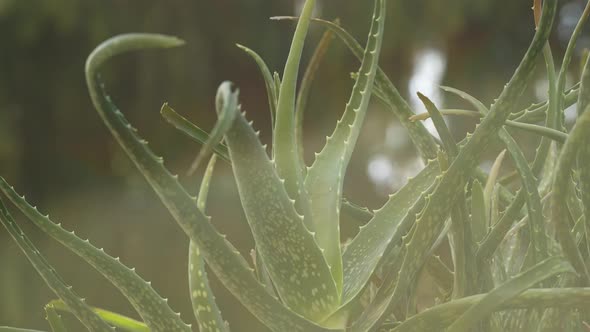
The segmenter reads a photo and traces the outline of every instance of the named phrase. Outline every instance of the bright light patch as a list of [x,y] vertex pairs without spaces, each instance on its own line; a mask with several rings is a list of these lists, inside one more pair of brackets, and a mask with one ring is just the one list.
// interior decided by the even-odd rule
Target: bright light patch
[[[415,93],[420,92],[429,98],[435,105],[440,106],[444,100],[439,87],[442,81],[446,68],[447,63],[445,54],[437,49],[431,48],[427,48],[418,51],[415,57],[414,64],[414,70],[409,82],[408,88],[410,96],[410,102],[414,112],[419,113],[427,112],[425,107]],[[431,120],[424,121],[425,126],[431,134],[439,137]]]

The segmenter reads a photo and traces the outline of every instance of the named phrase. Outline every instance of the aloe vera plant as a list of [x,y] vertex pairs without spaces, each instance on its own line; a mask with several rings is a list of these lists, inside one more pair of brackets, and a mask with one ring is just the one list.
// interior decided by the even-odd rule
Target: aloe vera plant
[[[336,22],[311,19],[316,0],[306,0],[295,33],[283,75],[273,74],[256,52],[239,45],[254,60],[264,77],[273,126],[271,155],[239,104],[239,90],[229,82],[221,83],[216,98],[217,123],[209,134],[164,104],[160,110],[165,120],[202,145],[192,171],[210,157],[198,196],[193,198],[124,117],[101,85],[98,72],[111,57],[134,50],[175,47],[184,43],[175,37],[152,34],[126,34],[107,40],[93,51],[86,63],[86,82],[95,108],[113,136],[157,194],[188,238],[189,293],[199,331],[239,331],[241,327],[227,324],[210,288],[206,266],[258,321],[272,331],[581,331],[590,324],[590,63],[585,64],[580,83],[566,90],[565,78],[576,42],[590,11],[589,2],[573,34],[558,73],[548,42],[558,0],[535,1],[536,34],[513,76],[490,108],[466,92],[448,87],[442,89],[466,99],[475,110],[440,109],[426,96],[419,94],[429,113],[416,115],[378,65],[384,38],[387,0],[375,0],[371,27],[364,48]],[[89,331],[192,331],[190,327],[147,282],[117,259],[63,228],[28,203],[1,177],[0,190],[32,223],[87,262],[121,291],[141,317],[141,322],[88,304],[73,291],[32,243],[0,200],[0,221],[57,297],[45,309],[52,332],[68,331],[59,314],[72,313]],[[343,197],[343,181],[373,95],[399,118],[427,164],[380,208],[370,212]],[[341,40],[361,61],[352,92],[340,120],[311,165],[306,165],[303,157],[302,122],[311,82],[327,47],[335,40]],[[207,194],[217,159],[231,164],[242,206],[255,241],[251,262],[214,228],[206,214]],[[522,110],[515,108],[542,54],[550,87],[547,101]],[[304,43],[311,23],[327,28],[298,91],[298,75]],[[460,142],[455,141],[442,117],[446,115],[464,115],[482,119],[475,131]],[[422,274],[429,274],[441,291],[434,306],[418,311],[417,281]],[[542,137],[533,161],[528,160],[509,129],[524,131]],[[504,147],[489,174],[477,169],[483,152],[495,141]],[[352,239],[344,244],[339,233],[342,213],[363,225]],[[510,187],[498,177],[503,160],[511,157],[517,176]],[[569,133],[563,123],[564,108],[577,103],[579,117]],[[453,260],[446,262],[435,255],[440,245],[448,240]],[[428,133],[420,121],[432,116],[441,144]],[[0,331],[26,331],[10,327],[0,327]]]

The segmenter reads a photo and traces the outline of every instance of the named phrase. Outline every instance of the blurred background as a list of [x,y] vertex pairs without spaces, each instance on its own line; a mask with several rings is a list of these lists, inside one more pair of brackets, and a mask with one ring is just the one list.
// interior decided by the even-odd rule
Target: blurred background
[[[232,80],[240,87],[242,104],[267,143],[270,139],[270,119],[263,81],[253,61],[234,45],[238,42],[257,51],[274,71],[282,72],[295,24],[268,20],[275,15],[297,15],[303,1],[296,0],[186,0],[152,1],[0,0],[0,173],[33,203],[65,226],[133,267],[155,287],[188,322],[193,322],[187,286],[187,240],[174,221],[107,132],[90,103],[84,80],[84,60],[97,44],[114,35],[129,32],[153,32],[177,35],[188,42],[183,48],[161,51],[150,51],[118,57],[109,64],[103,75],[110,95],[157,153],[165,157],[167,167],[178,173],[188,189],[196,193],[202,169],[193,178],[185,175],[199,147],[160,119],[159,108],[165,102],[205,129],[210,129],[215,121],[214,94],[222,80]],[[430,97],[440,107],[469,107],[453,97],[443,95],[437,86],[444,84],[466,90],[488,104],[498,95],[524,53],[534,33],[531,1],[493,0],[389,1],[385,42],[380,64],[417,112],[424,111],[414,96],[417,90]],[[422,166],[408,138],[390,111],[373,101],[345,182],[345,194],[354,202],[375,209]],[[306,157],[309,164],[336,124],[352,87],[351,72],[358,70],[358,62],[338,40],[333,42],[318,72],[305,120]],[[45,329],[43,306],[54,297],[4,230],[0,228],[0,324]],[[45,255],[73,288],[93,305],[138,317],[120,294],[86,264],[26,222],[14,209],[16,218]],[[229,167],[220,162],[213,180],[208,210],[216,226],[246,255],[253,246]],[[340,18],[343,25],[364,45],[372,9],[372,1],[319,0],[316,15],[328,19]],[[556,58],[560,59],[586,0],[562,0],[551,42]],[[225,319],[242,331],[264,330],[215,279],[212,283]],[[522,106],[547,98],[544,67],[541,62],[522,102]],[[476,124],[470,119],[453,118],[448,123],[459,140]],[[318,27],[312,27],[303,59],[306,64],[323,31]],[[355,226],[343,223],[343,239],[354,234]],[[525,146],[534,144],[536,138],[526,134],[518,139]],[[572,82],[578,78],[579,66],[576,58],[571,68]],[[590,46],[587,30],[580,40],[579,49]],[[490,149],[487,159],[493,160],[499,149]]]

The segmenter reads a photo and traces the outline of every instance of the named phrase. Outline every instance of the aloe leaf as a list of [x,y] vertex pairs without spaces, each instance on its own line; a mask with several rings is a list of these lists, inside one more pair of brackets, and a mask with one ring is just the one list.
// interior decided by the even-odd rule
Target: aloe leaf
[[[310,60],[302,79],[300,88],[296,98],[295,119],[295,134],[298,144],[298,151],[301,165],[305,165],[303,143],[303,123],[305,111],[307,108],[312,85],[319,67],[325,56],[334,36],[332,31],[327,30],[322,36]],[[338,19],[334,22],[338,25]]]
[[199,248],[208,265],[224,285],[251,313],[272,330],[307,331],[327,331],[327,330],[294,313],[267,292],[264,286],[260,284],[246,261],[240,254],[211,224],[208,217],[198,210],[195,199],[190,196],[173,175],[164,167],[162,158],[155,155],[149,148],[146,141],[141,139],[114,104],[100,88],[97,72],[107,60],[116,55],[130,51],[148,48],[166,47],[179,45],[179,40],[168,36],[144,34],[129,34],[115,37],[103,43],[93,52],[87,61],[86,70],[87,84],[95,108],[115,138],[160,198],[181,228]]
[[[289,197],[282,181],[259,140],[258,135],[242,114],[237,116],[232,128],[227,132],[225,138],[228,145],[234,173],[243,207],[255,240],[257,248],[276,288],[281,298],[294,311],[314,321],[321,321],[335,310],[339,302],[339,295],[327,263],[312,234],[304,226],[303,217],[297,213],[294,203]],[[238,92],[231,92],[230,84],[226,82],[220,86],[218,94],[225,95],[224,107],[238,107],[237,100]]]
[[447,332],[453,332],[466,331],[473,326],[480,320],[489,315],[502,305],[519,294],[548,278],[557,274],[568,272],[573,272],[572,267],[561,257],[551,257],[541,262],[532,268],[513,278],[511,280],[496,288],[482,298],[478,303],[473,305],[448,327]]
[[[509,310],[531,308],[585,308],[590,306],[590,288],[555,288],[553,289],[533,289],[527,290],[506,302],[501,304],[496,310]],[[480,302],[488,294],[479,294],[455,300],[429,308],[405,321],[392,330],[392,332],[410,332],[437,331],[450,324],[472,306]]]
[[[531,242],[534,248],[534,262],[537,262],[547,257],[547,247],[545,238],[544,221],[540,196],[537,187],[537,181],[534,175],[535,171],[535,164],[531,170],[524,154],[512,137],[503,127],[498,134],[501,140],[514,161],[516,168],[520,176],[523,187],[519,192],[516,199],[512,202],[507,211],[486,236],[481,246],[478,250],[477,257],[478,261],[489,258],[501,241],[512,223],[513,212],[520,209],[522,202],[526,201],[531,230]],[[448,87],[442,87],[443,90],[455,94],[471,103],[481,114],[489,114],[487,108],[478,100],[474,97],[460,90]],[[493,184],[489,178],[484,191],[484,197],[486,218],[489,218],[488,206],[489,198]],[[497,178],[497,175],[490,178]],[[541,165],[537,162],[537,166]],[[488,193],[486,198],[486,190]]]
[[[505,124],[509,127],[521,129],[534,134],[552,139],[553,140],[562,143],[567,139],[567,134],[563,132],[542,126],[523,122],[507,120]],[[484,115],[478,112],[460,109],[443,109],[439,111],[444,116],[450,115],[471,117],[480,118],[484,116]],[[411,121],[426,120],[431,116],[426,112],[409,117]]]
[[[409,117],[414,114],[409,105],[403,98],[399,92],[383,71],[379,68],[376,74],[374,91],[379,92],[380,99],[386,102],[390,109],[398,118],[402,125],[406,128],[411,139],[418,149],[424,160],[434,159],[436,156],[437,146],[434,140],[425,127],[420,123],[416,123],[409,121]],[[319,19],[312,19],[311,22],[325,27],[333,31],[338,38],[343,42],[358,59],[362,61],[364,54],[363,48],[356,40],[356,39],[340,26],[332,22]],[[273,17],[270,19],[279,20],[297,20],[297,17],[292,17],[282,16],[280,17]]]
[[317,235],[318,244],[323,250],[337,285],[338,290],[341,291],[343,282],[342,261],[340,245],[340,215],[343,181],[347,166],[358,137],[368,107],[382,44],[385,19],[385,0],[376,0],[371,28],[358,78],[355,84],[343,115],[332,135],[327,138],[327,142],[322,151],[318,154],[312,166],[308,169],[305,184],[311,203],[311,210]]
[[487,232],[489,224],[488,215],[486,208],[483,187],[477,178],[472,184],[471,193],[471,207],[472,225],[472,229],[474,240],[478,243],[484,238]]
[[74,253],[81,257],[98,271],[125,295],[150,328],[156,331],[172,330],[177,331],[186,331],[191,330],[168,305],[166,300],[161,297],[152,287],[131,269],[122,264],[119,260],[108,255],[101,249],[95,247],[87,241],[81,239],[74,234],[63,229],[60,224],[56,224],[27,203],[24,198],[19,196],[14,190],[4,179],[0,177],[0,190],[38,227]]
[[496,102],[465,145],[461,149],[459,154],[446,172],[441,175],[440,181],[433,192],[428,198],[424,209],[416,221],[416,230],[407,245],[407,249],[396,286],[387,304],[369,314],[371,319],[357,320],[352,327],[352,331],[365,331],[379,325],[385,318],[384,313],[389,312],[392,307],[396,305],[419,271],[428,255],[432,245],[440,234],[444,226],[444,222],[459,194],[463,192],[462,184],[471,174],[471,170],[475,169],[481,155],[485,151],[496,135],[513,109],[515,102],[523,92],[529,77],[535,66],[536,58],[540,53],[550,33],[551,27],[557,8],[557,0],[547,0],[544,5],[541,23],[527,52],[512,78],[505,88]]
[[[161,112],[162,116],[170,123],[186,135],[200,144],[204,144],[209,138],[209,134],[174,111],[167,103],[162,106]],[[343,198],[342,200],[343,208],[343,212],[351,216],[356,220],[366,220],[371,218],[373,214],[366,208],[355,204]],[[225,144],[221,143],[214,147],[213,152],[224,161],[230,164],[229,153]]]
[[[373,91],[377,93],[378,98],[384,101],[390,111],[397,117],[399,121],[406,129],[412,141],[425,162],[429,160],[437,158],[437,154],[438,146],[435,140],[422,123],[411,121],[410,118],[414,113],[408,103],[404,99],[382,69],[378,67],[375,80],[375,85]],[[353,36],[340,26],[332,22],[319,19],[312,19],[311,22],[322,26],[334,31],[335,35],[341,40],[358,59],[362,61],[363,57],[363,49]],[[507,189],[502,187],[501,196],[503,201],[508,202],[512,201],[512,195]],[[280,16],[270,18],[274,20],[297,20],[298,17]],[[482,170],[477,169],[476,174],[480,181],[485,182],[486,175]]]
[[[589,248],[590,246],[590,167],[587,166],[590,164],[590,144],[583,144],[579,151],[578,160],[579,175],[580,177],[579,181],[581,189],[581,198],[583,205],[585,224],[586,242]],[[590,104],[590,61],[587,60],[583,72],[581,82],[580,93],[577,106],[579,116],[582,116]]]
[[65,284],[54,269],[47,262],[21,229],[12,218],[2,201],[0,201],[0,221],[23,252],[32,265],[52,291],[65,302],[82,324],[91,331],[101,332],[114,330],[103,320],[86,304],[85,300],[79,297],[72,291],[72,287]]
[[[119,329],[124,331],[135,332],[149,332],[150,330],[145,323],[141,322],[125,316],[106,310],[94,307],[91,309],[104,320]],[[56,310],[67,312],[71,312],[70,308],[66,306],[64,302],[60,300],[53,300],[47,305],[52,307]]]
[[[454,264],[454,282],[452,298],[458,298],[463,297],[471,292],[471,285],[470,280],[474,279],[467,275],[475,272],[474,255],[472,248],[472,233],[466,203],[464,191],[457,200],[451,211],[451,230],[449,240],[451,247],[451,253]],[[442,115],[434,103],[424,95],[418,92],[418,97],[422,102],[433,120],[434,125],[441,138],[448,160],[453,161],[458,153],[458,149],[457,144],[446,124]],[[445,171],[449,166],[444,166],[441,171]],[[488,181],[493,177],[489,176]]]
[[572,236],[567,215],[567,200],[568,188],[571,184],[571,170],[575,164],[578,151],[587,143],[590,131],[590,112],[584,112],[582,116],[578,118],[559,156],[552,188],[551,203],[551,220],[555,227],[558,239],[563,252],[577,272],[578,276],[583,279],[586,283],[590,282],[590,273]]
[[67,330],[60,316],[52,305],[46,305],[45,308],[46,315],[46,319],[48,322],[51,328],[52,332],[67,332]]
[[258,67],[262,75],[265,84],[268,100],[270,112],[272,129],[274,128],[278,98],[278,91],[275,86],[275,81],[273,75],[264,61],[261,56],[254,51],[247,47],[239,44],[235,45],[242,50],[254,60]]
[[[163,118],[183,133],[197,142],[203,144],[210,140],[210,134],[192,123],[179,114],[166,103],[162,107],[160,112]],[[220,142],[218,144],[213,146],[213,152],[225,161],[231,163],[226,145]]]
[[492,194],[495,186],[497,182],[499,175],[500,169],[506,153],[506,150],[503,150],[496,158],[490,170],[489,176],[484,188],[484,197],[486,204],[488,213],[489,213]]
[[359,232],[345,248],[343,254],[343,263],[344,277],[342,303],[346,304],[360,292],[371,276],[382,259],[391,248],[398,245],[403,236],[408,233],[414,220],[416,211],[411,208],[420,205],[420,199],[433,183],[440,172],[437,162],[431,162],[414,178],[409,180],[407,184],[394,194],[390,196],[388,200],[379,210],[375,211],[372,219],[365,225],[361,227]]
[[45,332],[43,331],[29,329],[27,329],[12,327],[4,326],[0,326],[0,332]]
[[214,127],[210,133],[208,139],[203,145],[196,158],[192,164],[189,170],[188,174],[192,174],[198,167],[204,158],[209,157],[215,147],[219,145],[223,139],[225,133],[229,130],[238,111],[235,109],[224,108],[222,113],[218,114],[218,119]]
[[[215,297],[210,287],[204,260],[198,247],[191,241],[189,247],[189,253],[188,268],[190,296],[194,314],[199,327],[199,331],[206,332],[225,332],[229,331],[221,315],[221,312],[215,301]],[[208,194],[210,181],[212,177],[213,171],[216,161],[215,155],[213,155],[208,164],[201,184],[196,206],[204,213]]]
[[[300,161],[299,154],[295,132],[295,116],[296,88],[299,68],[305,39],[308,31],[313,10],[315,6],[316,0],[306,0],[302,10],[301,17],[298,22],[289,53],[282,78],[277,105],[277,110],[276,123],[273,134],[274,137],[273,146],[274,157],[279,175],[285,182],[288,194],[294,199],[298,200],[300,195],[304,195],[303,180],[303,166]],[[305,196],[303,197],[302,204],[307,204]]]

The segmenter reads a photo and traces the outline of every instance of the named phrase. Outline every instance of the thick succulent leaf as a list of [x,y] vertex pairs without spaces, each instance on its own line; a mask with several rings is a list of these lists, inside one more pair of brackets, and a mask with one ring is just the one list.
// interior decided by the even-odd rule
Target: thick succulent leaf
[[196,170],[204,158],[209,157],[215,147],[219,145],[223,139],[224,136],[231,126],[238,110],[237,109],[223,108],[222,112],[218,114],[218,119],[214,127],[210,133],[207,141],[203,145],[196,158],[190,168],[188,173],[191,174]]
[[567,203],[568,188],[571,184],[571,171],[575,164],[578,151],[585,145],[588,145],[588,141],[590,136],[590,112],[585,112],[579,117],[570,133],[569,137],[563,147],[558,160],[555,176],[552,188],[551,203],[551,220],[555,227],[559,242],[564,253],[577,272],[579,277],[583,279],[586,283],[590,283],[590,273],[572,236],[568,218]]
[[[584,144],[580,149],[578,157],[578,162],[580,178],[581,198],[583,205],[585,222],[586,242],[590,247],[590,165],[590,144]],[[578,108],[579,116],[583,115],[590,105],[590,61],[587,60],[583,70],[581,85],[581,91],[577,106]]]
[[49,218],[27,203],[24,198],[19,196],[14,190],[4,179],[0,177],[0,190],[39,228],[90,264],[124,294],[149,327],[156,331],[190,331],[190,327],[181,320],[178,314],[173,311],[162,297],[152,288],[150,284],[137,275],[134,270],[125,266],[116,258],[111,257],[102,250],[95,247],[87,240],[83,240],[74,234],[63,229],[60,224],[53,223]]
[[560,273],[573,272],[572,266],[560,256],[549,258],[521,274],[516,276],[509,281],[493,290],[484,296],[478,303],[473,305],[467,310],[452,324],[448,327],[447,332],[453,332],[466,331],[475,325],[476,323],[496,310],[503,304],[514,298],[519,294],[548,278]]
[[407,234],[412,225],[415,215],[412,207],[419,205],[420,199],[423,195],[434,182],[435,178],[440,174],[440,170],[436,162],[431,162],[414,178],[409,180],[407,184],[389,198],[382,208],[374,212],[373,218],[365,225],[361,227],[359,232],[345,248],[343,255],[344,282],[343,287],[342,303],[346,304],[362,290],[386,253],[399,243],[402,237]]
[[[202,145],[210,138],[208,133],[186,119],[173,110],[167,103],[162,106],[161,112],[162,116],[170,123],[186,135]],[[343,212],[346,213],[355,220],[367,220],[372,217],[372,213],[367,208],[359,206],[343,198],[342,200],[343,208]],[[229,153],[225,144],[219,143],[213,150],[214,153],[224,161],[230,164]]]
[[67,332],[67,330],[60,315],[57,313],[56,309],[53,305],[49,304],[45,306],[46,318],[51,328],[52,332]]
[[[305,165],[303,143],[303,125],[305,112],[308,103],[312,85],[320,65],[323,60],[334,37],[332,31],[327,30],[322,36],[311,58],[304,74],[296,100],[295,117],[295,131],[298,147],[299,157],[301,161],[301,165]],[[338,19],[334,22],[338,25]]]
[[[103,309],[93,307],[92,309],[104,320],[119,329],[123,331],[134,332],[149,332],[150,330],[146,324],[131,318]],[[72,312],[61,300],[53,300],[47,305],[64,312]]]
[[487,232],[488,226],[489,225],[488,218],[488,214],[486,208],[484,195],[483,188],[480,182],[476,179],[472,184],[471,193],[471,207],[472,227],[473,237],[477,244],[483,239]]
[[[590,288],[555,288],[553,289],[534,289],[528,290],[503,303],[496,309],[497,311],[506,310],[530,308],[585,308],[590,306]],[[455,300],[429,308],[405,321],[393,329],[392,332],[410,332],[439,331],[449,325],[467,310],[481,301],[488,294],[481,294]]]
[[494,187],[496,186],[500,170],[507,150],[503,150],[496,158],[490,170],[489,176],[484,188],[484,200],[485,200],[488,213],[489,213],[491,203],[491,199]]
[[[201,332],[227,332],[229,329],[222,318],[220,310],[215,301],[215,297],[210,287],[204,260],[198,247],[191,241],[189,247],[188,271],[190,296],[194,314]],[[215,155],[212,156],[204,174],[197,200],[197,206],[204,214],[208,194],[210,181],[212,177],[213,171],[216,161]]]
[[[477,255],[478,259],[486,258],[493,253],[508,230],[511,223],[512,225],[511,214],[516,208],[520,209],[520,205],[521,201],[526,201],[530,227],[531,231],[531,244],[533,248],[533,264],[542,260],[548,256],[545,234],[544,218],[542,214],[542,206],[537,181],[534,175],[534,171],[529,165],[523,152],[515,141],[505,128],[501,128],[498,133],[499,136],[506,149],[511,156],[522,182],[523,188],[509,207],[507,212],[487,235]],[[479,100],[465,92],[449,87],[442,87],[446,91],[455,94],[471,103],[481,114],[488,114],[488,109]],[[495,181],[488,179],[484,193],[484,201],[486,205],[486,217],[489,217],[489,198]],[[497,176],[490,176],[490,178],[497,178]]]
[[[417,147],[424,160],[427,160],[436,158],[437,145],[432,137],[422,123],[414,123],[408,119],[414,114],[410,107],[387,76],[384,71],[379,68],[376,74],[374,91],[378,91],[380,99],[386,102],[390,109],[398,118],[402,125],[406,128],[411,139]],[[319,19],[312,19],[312,23],[323,26],[333,31],[338,38],[343,42],[358,59],[362,61],[364,54],[363,48],[353,36],[336,23]],[[296,20],[296,17],[284,17],[274,17],[271,19],[280,20]]]
[[[161,107],[161,113],[162,117],[180,131],[189,137],[201,144],[205,144],[211,140],[211,135],[188,120],[180,115],[166,103]],[[212,146],[213,152],[227,162],[230,162],[227,146],[220,142],[216,143],[218,144]]]
[[[312,234],[304,227],[303,218],[296,211],[294,201],[290,199],[283,183],[259,140],[258,135],[242,114],[239,114],[225,137],[229,150],[235,177],[243,208],[254,237],[258,251],[282,300],[294,311],[314,321],[321,321],[334,311],[339,303],[339,295],[327,263]],[[226,82],[220,88],[218,93],[226,96],[223,107],[237,107],[237,92],[231,92],[230,84]]]
[[94,332],[109,332],[115,330],[103,320],[86,304],[85,300],[79,297],[72,290],[72,286],[67,286],[45,259],[16,223],[5,207],[2,201],[0,201],[0,221],[23,252],[32,265],[52,291],[69,306],[74,314],[86,328]]
[[[435,140],[422,123],[409,120],[414,114],[408,103],[404,99],[383,70],[379,68],[376,73],[375,84],[373,91],[377,93],[378,98],[384,101],[390,111],[397,117],[399,121],[406,129],[412,141],[416,146],[424,161],[426,161],[437,158],[437,154],[438,146]],[[353,36],[340,26],[332,22],[319,19],[312,19],[312,23],[314,23],[332,30],[335,34],[349,49],[360,61],[363,57],[363,49]],[[501,197],[504,202],[509,202],[513,200],[512,194],[506,188],[502,187],[501,193]],[[488,175],[478,168],[475,175],[484,183]],[[270,18],[276,20],[297,20],[297,17],[281,16]]]
[[[507,120],[505,124],[509,127],[522,130],[544,137],[546,137],[555,141],[562,143],[567,139],[567,134],[563,132],[542,126],[524,122]],[[483,114],[469,110],[459,109],[441,109],[440,113],[446,116],[450,115],[480,118],[484,116]],[[425,120],[430,118],[430,114],[426,112],[409,117],[411,121]]]
[[208,265],[224,285],[251,313],[272,330],[279,331],[323,331],[327,330],[294,313],[267,292],[263,285],[259,283],[250,267],[240,254],[211,224],[208,217],[198,210],[195,199],[190,196],[173,175],[164,167],[162,158],[155,155],[149,148],[146,141],[140,138],[133,127],[127,122],[123,115],[100,88],[97,72],[108,59],[116,55],[134,50],[149,48],[159,48],[179,45],[178,39],[166,36],[145,34],[131,34],[115,37],[105,42],[98,47],[87,60],[86,73],[88,87],[95,108],[115,138],[155,191],[181,228],[199,248]]
[[324,250],[324,254],[329,264],[339,291],[341,291],[343,282],[342,261],[340,245],[340,214],[343,182],[346,169],[359,134],[368,107],[375,76],[382,43],[385,19],[385,0],[376,0],[372,24],[358,78],[353,88],[352,93],[345,110],[332,135],[328,138],[325,146],[316,158],[312,166],[308,170],[305,180],[305,185],[310,199],[312,218],[315,224],[315,229],[319,246]]
[[303,7],[292,42],[282,78],[277,105],[277,110],[276,123],[273,134],[273,151],[277,169],[280,177],[285,180],[285,184],[288,194],[294,199],[298,200],[300,195],[303,195],[301,204],[307,204],[307,198],[305,198],[303,184],[303,166],[299,157],[299,152],[295,132],[295,118],[296,88],[300,63],[304,44],[310,24],[310,20],[315,6],[316,0],[306,0]]
[[278,91],[275,86],[275,83],[273,75],[264,61],[256,52],[245,46],[238,44],[237,43],[237,47],[241,49],[254,60],[258,67],[262,75],[265,84],[268,100],[271,118],[271,122],[272,128],[274,128],[278,98]]
[[[451,246],[451,252],[454,268],[454,282],[452,298],[459,298],[471,293],[471,280],[475,279],[469,275],[475,272],[475,267],[472,234],[468,211],[464,191],[459,196],[451,211],[451,227],[449,235],[449,242]],[[456,157],[458,153],[458,147],[440,111],[432,101],[420,93],[418,93],[418,97],[422,102],[433,120],[433,123],[442,141],[446,154],[447,161],[453,161]],[[445,171],[449,166],[443,165],[440,170]],[[487,177],[489,182],[491,177]],[[443,158],[439,157],[439,161]]]
[[416,276],[428,255],[432,245],[439,236],[444,226],[444,222],[459,194],[463,192],[462,184],[471,174],[470,170],[475,169],[481,155],[488,147],[513,109],[516,101],[523,92],[529,77],[535,66],[536,59],[545,44],[550,32],[557,5],[557,0],[546,0],[541,23],[529,48],[521,63],[513,76],[490,111],[482,121],[449,168],[442,176],[432,195],[428,198],[424,209],[416,221],[416,230],[407,245],[407,249],[396,286],[387,305],[367,313],[365,319],[357,320],[352,327],[352,331],[366,331],[378,326],[385,318],[384,313],[389,312],[392,307],[398,303],[402,296]]
[[0,332],[44,332],[44,331],[28,329],[16,328],[17,327],[0,326]]

